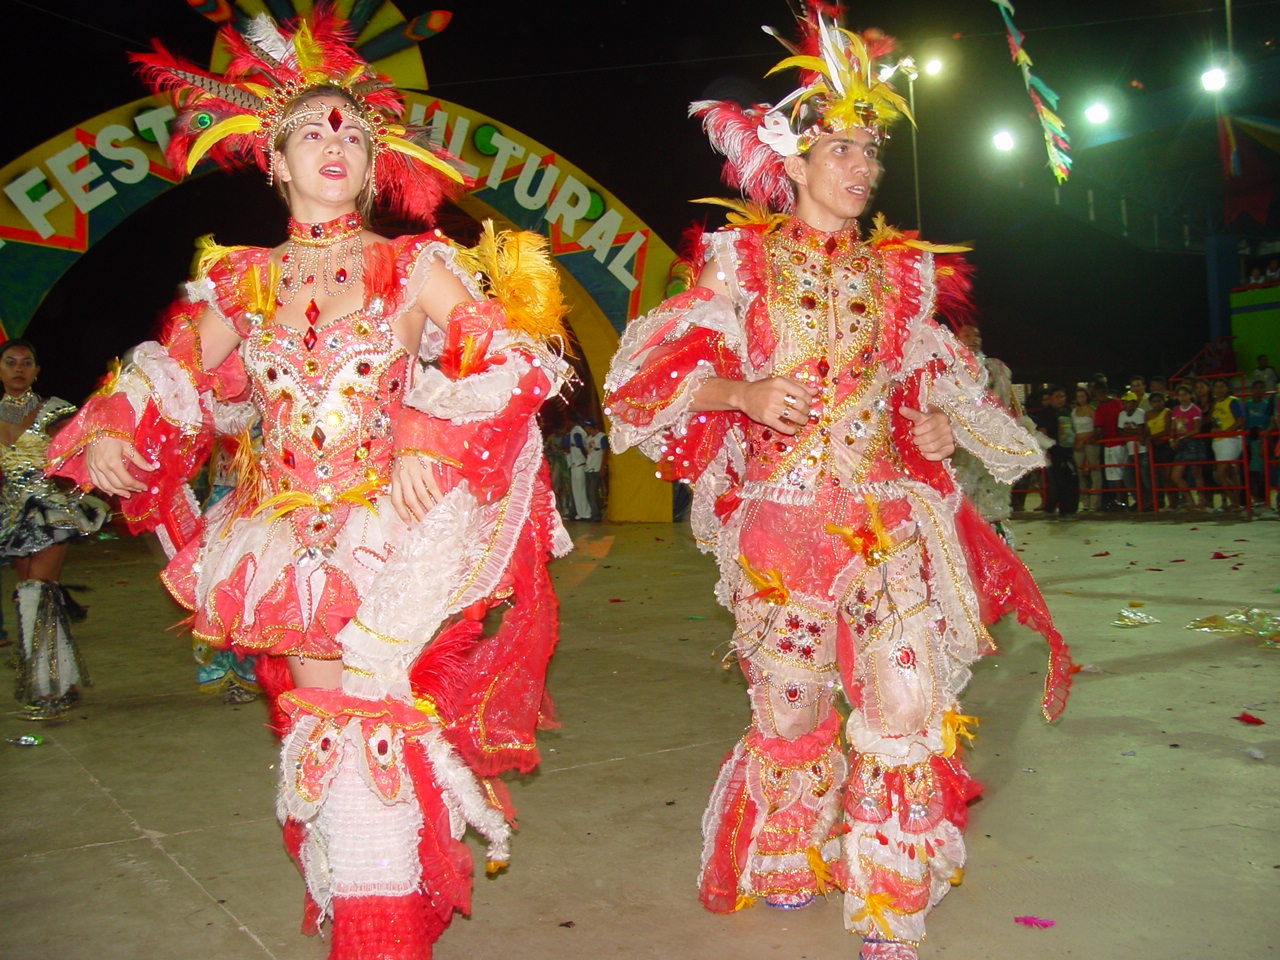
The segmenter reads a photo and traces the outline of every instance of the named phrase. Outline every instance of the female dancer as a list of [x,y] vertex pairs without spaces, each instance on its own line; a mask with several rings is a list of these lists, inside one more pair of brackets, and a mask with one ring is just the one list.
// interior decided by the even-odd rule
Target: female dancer
[[40,370],[34,345],[17,338],[0,345],[0,377],[4,390],[0,403],[0,553],[12,559],[18,578],[16,597],[20,635],[16,696],[24,705],[23,718],[33,720],[60,719],[79,698],[78,684],[91,684],[79,650],[70,632],[70,619],[82,619],[84,612],[67,594],[59,581],[69,539],[99,530],[109,514],[105,503],[44,476],[51,436],[76,409],[61,398],[43,399],[32,388]]
[[[566,366],[551,347],[564,313],[553,271],[535,237],[484,235],[477,251],[459,251],[437,233],[387,240],[365,228],[363,214],[375,196],[403,216],[428,219],[453,168],[412,141],[399,122],[404,103],[350,46],[346,26],[319,4],[307,20],[284,32],[264,16],[252,22],[244,38],[228,27],[221,37],[232,54],[225,77],[212,76],[159,50],[138,58],[153,89],[172,91],[181,110],[170,146],[171,164],[189,170],[206,151],[227,164],[254,161],[274,179],[290,211],[288,239],[274,249],[205,247],[187,300],[176,307],[161,342],[136,347],[131,365],[58,443],[57,470],[118,495],[135,526],[155,528],[172,555],[164,583],[192,612],[195,637],[258,657],[258,680],[276,703],[283,738],[278,816],[307,885],[304,932],[330,918],[333,958],[425,958],[455,911],[469,909],[470,854],[459,838],[469,822],[488,840],[491,870],[507,861],[510,810],[495,774],[537,765],[533,739],[557,620],[544,560],[570,547],[547,490],[536,411],[561,386]],[[235,434],[261,418],[261,459],[237,471],[237,489],[200,517],[184,484],[215,432]],[[484,624],[486,613],[501,605],[500,623]]]

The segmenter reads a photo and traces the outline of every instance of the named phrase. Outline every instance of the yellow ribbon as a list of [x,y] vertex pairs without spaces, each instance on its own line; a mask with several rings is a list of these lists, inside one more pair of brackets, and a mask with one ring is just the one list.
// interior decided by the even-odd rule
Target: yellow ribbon
[[339,493],[329,500],[321,500],[313,492],[296,490],[282,491],[260,503],[250,516],[256,516],[269,510],[274,510],[268,519],[268,523],[304,507],[312,507],[319,509],[334,503],[344,502],[365,507],[376,513],[376,507],[367,495],[380,489],[383,485],[381,480],[369,480]]
[[757,592],[743,599],[747,600],[762,598],[773,605],[785,605],[789,599],[789,592],[783,583],[779,571],[772,569],[762,572],[755,570],[744,555],[740,555],[738,559],[749,581],[757,588]]
[[892,933],[888,923],[884,916],[884,910],[890,910],[895,913],[902,914],[893,904],[894,898],[893,893],[871,893],[864,899],[864,909],[850,918],[855,923],[868,918],[872,919],[886,938],[892,938]]
[[825,525],[824,529],[827,534],[842,537],[853,552],[861,555],[869,566],[876,566],[887,560],[893,544],[880,518],[875,502],[869,493],[863,497],[869,515],[866,527],[859,529],[832,524]]
[[825,897],[829,889],[835,887],[834,879],[829,866],[824,860],[820,850],[816,845],[810,845],[805,851],[809,866],[814,875],[818,894]]
[[438,710],[433,699],[429,697],[416,697],[413,702],[416,709],[425,714],[434,720],[440,722]]
[[942,718],[941,733],[943,748],[942,755],[948,758],[952,757],[959,747],[958,738],[962,738],[972,743],[976,738],[976,733],[969,729],[980,725],[980,720],[976,716],[962,715],[953,710],[947,710]]

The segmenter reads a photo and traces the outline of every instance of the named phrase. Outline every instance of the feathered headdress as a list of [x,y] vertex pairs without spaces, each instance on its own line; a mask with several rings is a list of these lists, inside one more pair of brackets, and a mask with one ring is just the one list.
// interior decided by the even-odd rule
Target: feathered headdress
[[793,68],[800,70],[800,86],[776,105],[764,104],[746,107],[730,101],[699,101],[691,104],[690,115],[700,118],[713,147],[726,157],[723,179],[749,199],[788,212],[794,205],[794,190],[783,169],[783,157],[804,153],[822,134],[852,128],[866,128],[879,140],[887,138],[887,127],[902,116],[912,119],[907,102],[885,81],[879,80],[877,63],[894,51],[894,39],[873,28],[858,34],[836,26],[833,18],[839,8],[816,0],[808,0],[805,17],[799,18],[800,38],[795,45],[781,38],[773,28],[763,27],[792,53],[769,71],[767,75]]
[[350,26],[325,3],[317,3],[308,16],[282,28],[264,13],[247,23],[242,34],[228,24],[218,34],[231,57],[221,77],[172,55],[154,40],[154,52],[132,55],[144,82],[157,94],[168,94],[178,110],[166,155],[173,170],[188,174],[206,154],[226,169],[254,164],[274,179],[273,148],[280,134],[304,117],[290,108],[312,90],[324,87],[339,88],[357,109],[351,118],[367,130],[372,146],[371,180],[375,194],[385,206],[405,217],[429,220],[450,182],[461,184],[464,179],[442,154],[415,141],[425,131],[400,124],[405,104],[389,78],[376,72],[353,48]]

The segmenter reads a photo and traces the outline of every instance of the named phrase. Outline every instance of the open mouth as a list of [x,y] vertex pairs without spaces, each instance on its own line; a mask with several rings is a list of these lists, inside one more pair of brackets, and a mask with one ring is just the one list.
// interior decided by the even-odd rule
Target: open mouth
[[320,174],[325,177],[331,179],[343,179],[346,175],[346,168],[340,164],[327,164],[320,169]]

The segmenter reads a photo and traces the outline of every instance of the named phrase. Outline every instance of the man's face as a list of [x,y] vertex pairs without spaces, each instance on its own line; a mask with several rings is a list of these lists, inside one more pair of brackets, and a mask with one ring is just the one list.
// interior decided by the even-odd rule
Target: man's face
[[1050,402],[1051,406],[1057,409],[1062,409],[1066,403],[1066,394],[1064,390],[1055,390],[1050,396]]
[[1212,396],[1216,399],[1221,399],[1225,397],[1228,391],[1227,386],[1223,381],[1215,381],[1211,387]]
[[1145,390],[1145,381],[1140,377],[1135,377],[1130,382],[1130,390],[1141,398]]
[[865,211],[883,168],[878,160],[879,144],[870,132],[864,129],[851,129],[825,135],[812,144],[807,153],[784,158],[784,169],[795,185],[797,196],[796,215],[818,231],[830,232],[848,228]]
[[1262,381],[1254,381],[1252,384],[1252,399],[1259,401],[1265,399],[1266,392],[1265,385]]
[[956,335],[958,340],[970,350],[975,355],[981,352],[982,346],[982,337],[980,332],[976,326],[971,325],[967,325],[960,328]]

